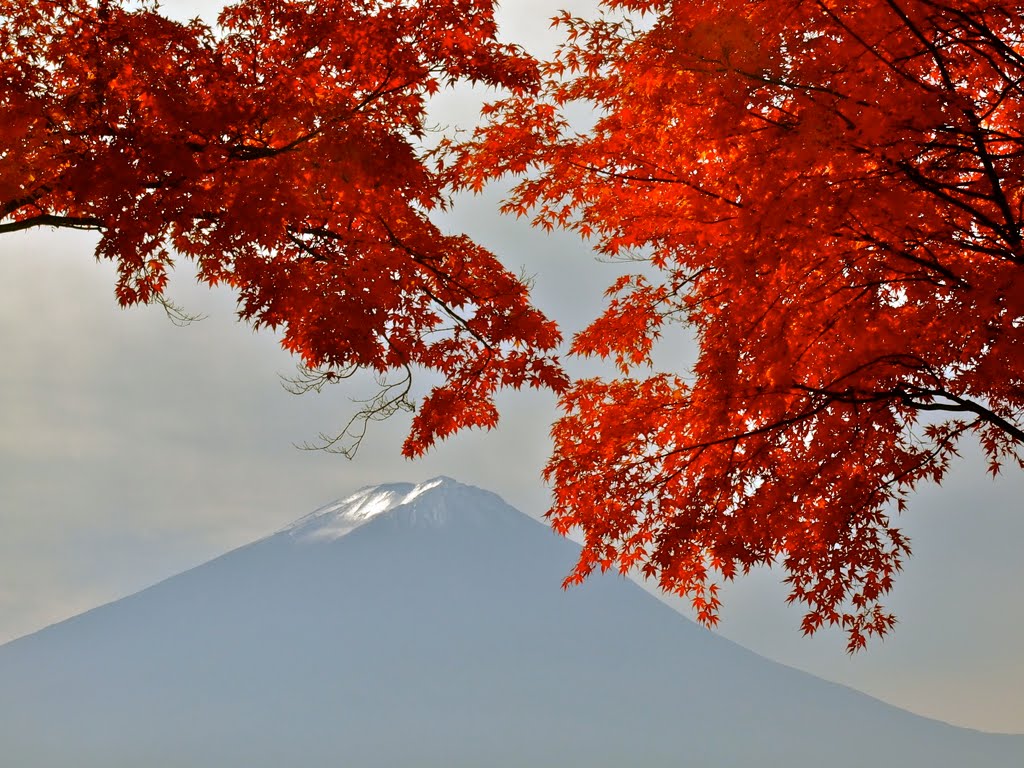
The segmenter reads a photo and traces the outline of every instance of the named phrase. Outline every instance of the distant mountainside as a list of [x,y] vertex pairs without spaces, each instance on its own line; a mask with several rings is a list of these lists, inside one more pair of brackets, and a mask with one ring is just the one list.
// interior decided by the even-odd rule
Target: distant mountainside
[[14,768],[342,768],[662,768],[1011,768],[1024,765],[1024,736],[989,735],[918,717],[856,692],[766,660],[693,624],[626,579],[608,575],[563,593],[559,586],[579,549],[490,493],[443,478],[419,485],[397,484],[365,489],[274,534],[138,593],[0,647],[0,764]]

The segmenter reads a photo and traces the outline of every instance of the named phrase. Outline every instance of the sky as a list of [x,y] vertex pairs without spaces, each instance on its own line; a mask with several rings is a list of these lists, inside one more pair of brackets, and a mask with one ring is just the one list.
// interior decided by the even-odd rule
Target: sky
[[[184,263],[169,289],[172,300],[206,319],[177,328],[155,306],[120,310],[113,297],[114,269],[93,259],[94,236],[87,233],[36,230],[0,237],[0,577],[0,643],[135,591],[269,533],[331,500],[367,484],[423,480],[441,474],[495,491],[523,511],[539,518],[549,499],[539,473],[549,451],[548,428],[555,414],[553,398],[545,393],[505,393],[501,398],[503,421],[497,431],[461,433],[416,462],[403,459],[398,452],[409,423],[403,416],[374,426],[355,460],[294,447],[342,425],[353,411],[352,399],[370,391],[355,384],[301,397],[285,393],[280,380],[296,368],[270,333],[255,333],[236,321],[231,293],[195,285]],[[1017,593],[1024,582],[1023,472],[1011,470],[993,481],[976,452],[968,450],[941,488],[922,488],[900,520],[915,549],[888,603],[901,620],[892,636],[849,658],[841,634],[826,632],[809,640],[798,633],[800,611],[785,606],[780,572],[760,572],[726,588],[720,633],[771,658],[851,686],[924,715],[984,730],[1024,732],[1024,602]],[[466,232],[499,255],[510,269],[534,276],[535,302],[569,333],[582,327],[599,309],[601,292],[624,268],[596,260],[585,244],[564,233],[545,234],[496,213],[499,191],[462,199],[440,224],[450,232]],[[501,12],[503,34],[541,52],[555,40],[542,23],[556,7],[546,0],[506,0]],[[470,119],[473,106],[462,94],[446,93],[435,103],[435,113],[455,122]],[[163,0],[164,12],[179,17],[215,13],[217,3]],[[660,357],[661,365],[684,367],[694,352],[682,335]],[[584,12],[595,4],[580,0],[559,5]]]

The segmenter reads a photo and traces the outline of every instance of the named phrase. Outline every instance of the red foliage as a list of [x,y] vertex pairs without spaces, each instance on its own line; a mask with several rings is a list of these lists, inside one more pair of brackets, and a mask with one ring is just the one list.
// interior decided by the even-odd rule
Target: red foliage
[[[910,547],[888,518],[922,479],[941,481],[961,435],[977,434],[994,470],[1005,460],[1020,464],[1024,431],[1024,89],[1024,19],[1017,4],[995,1],[861,0],[854,2],[609,0],[596,22],[559,16],[568,42],[545,70],[544,88],[490,106],[490,120],[453,165],[452,174],[470,188],[503,173],[529,170],[506,207],[546,227],[565,226],[590,237],[601,254],[645,259],[654,269],[615,285],[607,313],[574,339],[573,352],[615,359],[623,377],[577,381],[564,396],[547,475],[556,492],[550,519],[559,531],[581,527],[587,542],[571,582],[598,568],[639,569],[667,590],[689,595],[702,621],[714,625],[718,603],[710,572],[728,579],[757,565],[782,562],[793,600],[806,605],[805,633],[828,623],[845,627],[851,651],[894,623],[879,603]],[[688,376],[643,372],[661,325],[676,318],[690,325],[699,344],[699,358]],[[582,136],[569,127],[565,111],[580,102],[593,106],[598,122]]]
[[[888,517],[922,480],[941,481],[963,435],[977,435],[995,471],[1006,461],[1024,464],[1024,15],[1003,0],[754,0],[607,0],[597,21],[558,16],[567,42],[541,69],[518,48],[497,43],[492,0],[243,0],[223,10],[217,31],[159,16],[156,3],[112,0],[0,0],[0,233],[44,225],[98,230],[98,255],[118,263],[122,304],[160,300],[174,252],[195,260],[202,279],[235,287],[245,321],[282,330],[284,344],[310,369],[312,386],[356,370],[437,370],[445,381],[425,399],[404,450],[412,456],[460,427],[495,425],[494,391],[500,386],[546,386],[563,392],[548,474],[556,495],[550,518],[557,531],[582,528],[586,545],[571,582],[598,568],[639,569],[667,589],[690,597],[701,621],[714,625],[719,604],[714,574],[729,579],[758,565],[781,562],[809,633],[827,623],[845,627],[853,650],[894,623],[880,603],[910,546]],[[552,354],[560,341],[556,327],[529,304],[526,288],[489,253],[464,237],[443,235],[427,216],[444,202],[447,186],[477,189],[505,172],[522,175],[506,210],[589,236],[600,254],[646,260],[651,267],[612,286],[608,311],[573,340],[572,353],[614,360],[621,376],[568,383]],[[421,143],[426,97],[460,78],[504,88],[509,97],[486,109],[487,123],[466,146],[442,146],[442,172],[427,164]],[[665,322],[686,322],[699,341],[699,359],[687,375],[645,370]],[[576,134],[566,113],[581,101],[598,115],[593,129]],[[371,413],[408,405],[402,383],[386,386]]]
[[[446,84],[464,78],[521,92],[537,86],[536,64],[516,47],[498,44],[491,0],[455,0],[420,5],[399,0],[290,2],[285,0],[243,0],[223,9],[217,33],[198,21],[183,25],[159,15],[157,2],[128,3],[117,0],[0,0],[0,233],[44,225],[94,229],[101,234],[96,254],[118,264],[117,296],[122,305],[160,300],[175,253],[196,260],[201,280],[231,285],[239,294],[239,315],[255,327],[281,328],[284,344],[320,382],[361,370],[410,372],[414,366],[439,372],[446,381],[426,398],[404,450],[415,455],[461,426],[494,426],[493,394],[498,386],[564,386],[564,377],[551,352],[561,340],[555,326],[529,304],[526,287],[485,250],[464,237],[443,235],[427,216],[444,201],[442,185],[419,149],[426,96]],[[385,408],[403,404],[407,388],[391,386]]]

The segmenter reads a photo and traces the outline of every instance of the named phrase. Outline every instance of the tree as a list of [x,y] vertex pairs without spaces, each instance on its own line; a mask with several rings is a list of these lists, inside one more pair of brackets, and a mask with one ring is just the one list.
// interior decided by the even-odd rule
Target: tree
[[[541,92],[517,94],[488,107],[489,119],[450,167],[457,184],[474,189],[507,172],[521,177],[505,209],[548,227],[568,227],[593,240],[599,254],[643,260],[650,267],[611,286],[607,311],[572,341],[572,353],[613,359],[621,376],[577,380],[560,399],[564,413],[553,428],[554,450],[546,471],[556,497],[549,516],[557,531],[582,528],[586,544],[570,583],[600,568],[638,569],[666,590],[689,596],[700,619],[714,625],[719,603],[714,573],[723,578],[782,561],[791,600],[805,605],[804,633],[829,623],[846,629],[850,651],[894,624],[881,602],[910,547],[889,516],[923,480],[941,481],[964,436],[976,436],[996,473],[1006,461],[1024,468],[1024,136],[1024,16],[1019,5],[998,0],[767,0],[755,1],[606,0],[596,21],[559,15],[567,42],[545,69]],[[699,345],[699,358],[688,376],[644,370],[663,327],[674,320],[689,324]],[[576,133],[566,115],[581,102],[594,110],[594,128]]]
[[[96,256],[117,262],[117,298],[123,306],[162,300],[174,252],[195,261],[201,281],[228,284],[238,292],[240,317],[258,327],[281,328],[283,346],[298,355],[304,372],[299,385],[313,387],[366,368],[381,377],[382,390],[361,415],[368,420],[408,407],[413,368],[433,370],[444,379],[423,401],[403,450],[416,455],[461,426],[492,427],[498,418],[492,395],[501,386],[564,386],[564,376],[552,352],[561,340],[555,325],[529,304],[527,286],[469,238],[442,234],[427,216],[445,200],[440,177],[427,163],[423,142],[425,101],[438,88],[463,79],[523,92],[537,86],[536,63],[516,46],[498,44],[491,0],[442,0],[425,4],[395,0],[241,0],[223,10],[216,33],[198,20],[183,25],[161,16],[156,0],[0,0],[0,234],[40,226],[91,229],[99,233]],[[348,436],[359,442],[357,422]]]
[[[97,230],[97,255],[118,263],[120,303],[162,301],[173,252],[195,260],[201,280],[235,287],[245,321],[278,329],[307,370],[299,386],[314,387],[364,368],[386,377],[364,420],[408,407],[412,369],[437,371],[445,379],[423,402],[403,451],[414,456],[462,426],[494,426],[497,387],[544,386],[563,393],[547,475],[556,495],[549,517],[558,531],[582,528],[586,542],[570,583],[598,569],[639,570],[691,600],[701,621],[715,624],[719,602],[715,580],[781,561],[808,634],[827,623],[844,627],[852,651],[894,623],[881,602],[910,545],[889,518],[921,481],[941,481],[963,438],[978,438],[995,472],[1008,461],[1024,468],[1024,121],[1024,13],[1001,0],[758,0],[605,0],[595,21],[559,15],[567,43],[541,67],[519,48],[497,42],[492,0],[240,0],[223,11],[217,30],[162,18],[154,0],[0,0],[0,233],[47,225]],[[646,268],[613,284],[607,311],[572,341],[571,353],[613,360],[620,375],[568,382],[556,358],[558,329],[529,303],[526,286],[468,238],[443,235],[429,218],[452,189],[478,188],[507,172],[521,177],[505,210],[579,232],[603,255],[646,261]],[[459,79],[506,89],[472,140],[427,152],[423,139],[426,98]],[[648,371],[661,330],[670,322],[686,323],[701,352],[690,373]],[[594,127],[577,133],[567,117],[580,101],[593,109]]]

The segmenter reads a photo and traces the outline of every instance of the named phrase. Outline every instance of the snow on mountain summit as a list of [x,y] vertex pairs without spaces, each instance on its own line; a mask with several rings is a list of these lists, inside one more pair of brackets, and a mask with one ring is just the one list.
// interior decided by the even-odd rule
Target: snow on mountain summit
[[[442,475],[418,484],[398,483],[365,487],[340,500],[329,503],[287,526],[279,532],[300,540],[320,541],[337,539],[374,519],[400,510],[406,520],[412,524],[435,526],[443,524],[454,514],[466,514],[467,506],[478,511],[495,511],[497,507],[511,509],[496,495],[471,486],[464,485]],[[463,503],[450,504],[452,496],[458,496]]]

